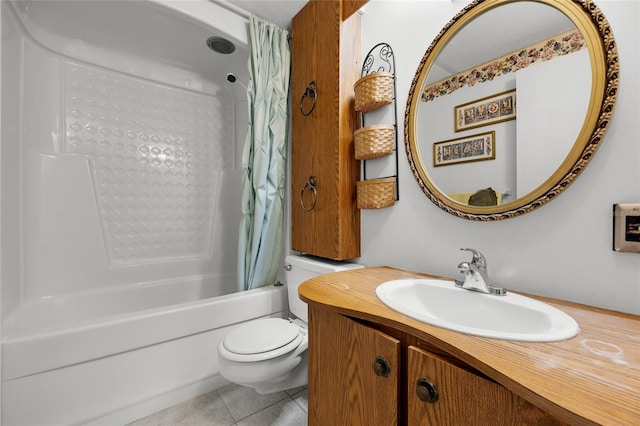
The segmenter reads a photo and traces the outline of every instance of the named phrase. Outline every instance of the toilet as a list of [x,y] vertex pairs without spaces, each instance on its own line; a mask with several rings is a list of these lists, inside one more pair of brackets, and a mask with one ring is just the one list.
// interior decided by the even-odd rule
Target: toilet
[[362,265],[338,262],[302,255],[288,255],[285,260],[286,278],[290,313],[292,317],[288,319],[278,318],[264,318],[247,322],[231,330],[218,346],[220,374],[229,381],[253,388],[260,394],[267,394],[305,385],[308,381],[308,368],[307,349],[308,345],[307,324],[307,305],[298,296],[298,288],[304,281],[326,273],[362,268]]

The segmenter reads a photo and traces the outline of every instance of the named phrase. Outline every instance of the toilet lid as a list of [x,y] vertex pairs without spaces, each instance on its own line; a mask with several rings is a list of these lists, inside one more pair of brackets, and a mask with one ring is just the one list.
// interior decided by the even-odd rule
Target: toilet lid
[[238,327],[231,331],[225,338],[223,342],[224,348],[233,353],[241,355],[248,355],[269,352],[279,348],[285,346],[295,340],[300,334],[298,327],[286,320],[279,318],[268,318],[249,322]]

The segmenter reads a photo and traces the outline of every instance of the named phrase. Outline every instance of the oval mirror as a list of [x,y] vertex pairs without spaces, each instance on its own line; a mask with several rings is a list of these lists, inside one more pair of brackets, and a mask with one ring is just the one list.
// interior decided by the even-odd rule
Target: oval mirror
[[604,15],[592,2],[573,0],[559,2],[551,0],[475,0],[454,17],[441,31],[426,51],[411,84],[405,114],[405,146],[410,167],[420,187],[430,200],[449,213],[469,220],[500,220],[526,213],[552,200],[570,184],[586,166],[602,140],[613,111],[618,84],[618,56],[613,34]]

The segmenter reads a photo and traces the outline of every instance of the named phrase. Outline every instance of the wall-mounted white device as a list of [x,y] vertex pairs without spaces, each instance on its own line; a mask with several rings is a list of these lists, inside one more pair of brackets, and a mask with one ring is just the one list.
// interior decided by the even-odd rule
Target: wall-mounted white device
[[640,253],[640,204],[614,204],[613,209],[613,250],[621,252],[625,252]]

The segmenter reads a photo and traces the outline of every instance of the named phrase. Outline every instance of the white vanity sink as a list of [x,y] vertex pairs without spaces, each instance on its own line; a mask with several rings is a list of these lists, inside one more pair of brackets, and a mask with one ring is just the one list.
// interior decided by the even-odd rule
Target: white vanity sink
[[376,288],[377,297],[389,307],[407,316],[432,325],[468,334],[506,340],[537,342],[547,342],[568,339],[578,334],[579,327],[575,320],[565,313],[545,303],[523,296],[509,292],[503,296],[491,295],[459,288],[451,281],[432,279],[405,279],[385,282]]

